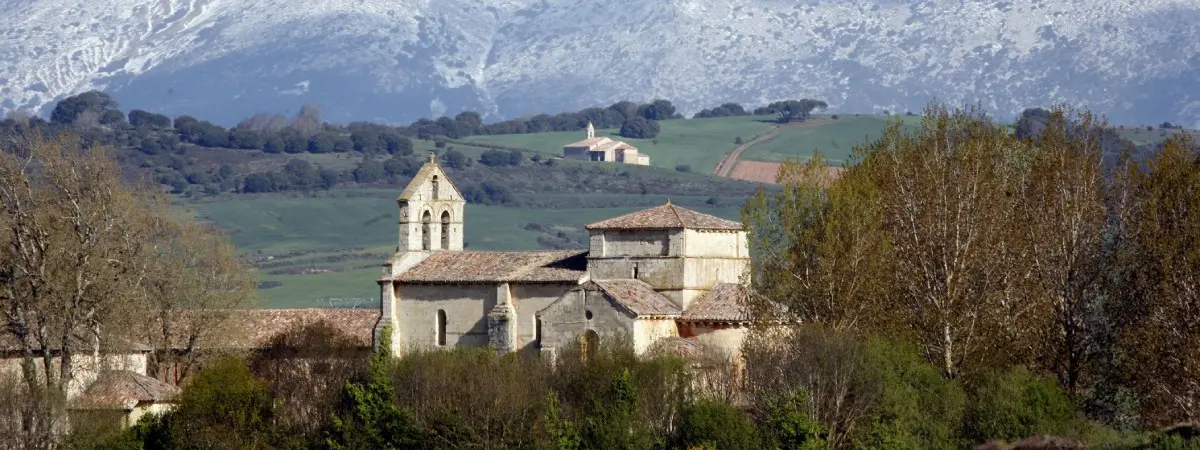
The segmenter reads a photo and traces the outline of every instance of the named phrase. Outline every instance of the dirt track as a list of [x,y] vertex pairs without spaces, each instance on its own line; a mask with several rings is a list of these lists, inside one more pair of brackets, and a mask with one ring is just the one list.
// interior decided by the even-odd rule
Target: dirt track
[[752,146],[761,142],[772,139],[776,136],[785,128],[818,126],[829,121],[828,119],[812,119],[807,121],[782,125],[775,125],[769,131],[759,135],[735,148],[725,155],[718,163],[713,173],[718,176],[740,179],[750,181],[774,184],[781,164],[752,161],[738,161],[743,151]]

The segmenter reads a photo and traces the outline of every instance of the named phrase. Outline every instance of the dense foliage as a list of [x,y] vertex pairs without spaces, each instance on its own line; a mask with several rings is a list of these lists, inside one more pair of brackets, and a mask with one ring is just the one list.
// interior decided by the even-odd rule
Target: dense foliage
[[1155,153],[1135,158],[1125,149],[1111,150],[1109,129],[1089,114],[1061,110],[1031,111],[1023,117],[1015,136],[975,110],[950,111],[936,105],[927,110],[920,130],[906,134],[894,123],[879,140],[856,149],[857,164],[834,173],[818,155],[806,163],[789,162],[781,173],[784,191],[757,195],[743,211],[750,229],[759,307],[767,315],[785,304],[789,317],[843,333],[904,336],[944,378],[959,381],[971,398],[962,435],[969,440],[1026,438],[1036,433],[1071,434],[1094,428],[1079,417],[1118,427],[1156,427],[1200,419],[1200,385],[1195,382],[1200,356],[1184,349],[1200,346],[1200,323],[1192,312],[1200,303],[1194,288],[1200,279],[1200,202],[1200,151],[1185,133],[1171,138]]

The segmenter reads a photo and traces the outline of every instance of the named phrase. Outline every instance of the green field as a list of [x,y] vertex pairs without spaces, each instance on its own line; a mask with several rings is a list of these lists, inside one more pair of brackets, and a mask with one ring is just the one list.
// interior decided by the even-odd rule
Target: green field
[[[256,257],[259,265],[260,282],[275,286],[260,290],[263,307],[300,307],[329,306],[329,299],[378,299],[378,289],[373,281],[380,275],[379,264],[395,250],[397,235],[395,196],[399,191],[354,189],[332,191],[321,196],[288,198],[279,196],[229,199],[188,205],[198,217],[219,224],[246,254]],[[538,248],[538,232],[526,230],[525,225],[532,222],[581,234],[585,224],[634,211],[644,207],[534,210],[469,204],[466,210],[465,240],[469,250],[528,250]],[[690,208],[737,220],[740,203],[733,199],[723,202],[723,207],[704,207],[701,198],[672,198],[675,202],[688,203]],[[643,203],[656,203],[665,200],[662,196],[642,196]],[[598,194],[591,201],[618,196]]]
[[889,120],[901,120],[907,128],[919,125],[920,117],[863,115],[844,115],[835,120],[820,115],[816,118],[828,121],[817,124],[801,124],[784,127],[775,137],[753,145],[742,153],[740,159],[773,162],[781,162],[790,157],[803,160],[809,158],[817,148],[835,166],[842,165],[849,157],[854,147],[879,138]]
[[1166,130],[1155,127],[1153,130],[1148,130],[1143,126],[1124,126],[1117,128],[1118,133],[1121,137],[1130,141],[1135,145],[1139,146],[1154,145],[1161,143],[1171,136],[1178,133],[1185,132],[1191,135],[1193,139],[1200,140],[1200,131],[1194,130],[1182,130],[1170,129]]
[[[711,173],[722,157],[736,146],[734,142],[737,137],[747,140],[758,134],[768,131],[773,125],[762,121],[771,118],[767,116],[742,116],[736,117],[697,119],[681,119],[660,121],[661,131],[656,139],[648,140],[623,138],[617,135],[618,129],[597,129],[597,135],[610,137],[630,143],[651,157],[651,165],[672,169],[679,165],[688,165],[696,172]],[[535,152],[560,156],[564,145],[583,139],[586,135],[582,129],[577,132],[553,132],[529,134],[477,136],[468,137],[463,141],[487,143],[528,149]]]

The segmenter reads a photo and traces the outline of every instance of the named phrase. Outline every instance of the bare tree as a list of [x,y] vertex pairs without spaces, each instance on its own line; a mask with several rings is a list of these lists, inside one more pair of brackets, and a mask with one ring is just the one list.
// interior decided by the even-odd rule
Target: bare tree
[[249,264],[239,259],[237,251],[231,242],[216,230],[174,215],[165,209],[155,216],[155,256],[143,279],[146,313],[142,314],[138,329],[143,331],[138,337],[157,350],[151,355],[149,365],[163,381],[177,383],[196,369],[205,355],[201,348],[208,338],[235,333],[229,326],[229,317],[239,309],[253,306],[256,298],[256,273]]
[[292,120],[289,126],[297,131],[305,137],[310,137],[322,130],[321,111],[319,106],[310,104],[304,104],[298,113]]
[[889,127],[862,164],[878,186],[884,218],[896,256],[890,277],[894,292],[892,300],[898,313],[917,337],[927,358],[937,363],[949,378],[988,362],[1002,364],[1021,343],[1010,340],[1014,329],[1020,327],[1031,306],[1012,288],[1021,277],[1011,271],[1027,270],[1020,266],[1022,248],[1012,245],[1016,235],[1012,225],[1024,176],[1027,147],[973,110],[951,112],[939,106],[928,107],[922,128],[916,136],[902,133],[897,123]]
[[1121,172],[1121,184],[1129,190],[1129,201],[1119,213],[1122,236],[1118,262],[1129,271],[1128,289],[1119,296],[1122,300],[1113,313],[1122,323],[1121,354],[1128,358],[1124,369],[1142,405],[1144,419],[1152,425],[1164,425],[1175,422],[1200,420],[1200,172],[1197,167],[1200,156],[1190,138],[1181,133],[1166,141],[1162,150],[1143,165],[1131,164]]
[[1077,394],[1081,380],[1094,351],[1089,348],[1089,316],[1096,311],[1102,283],[1110,256],[1104,241],[1108,228],[1106,205],[1107,184],[1101,164],[1100,132],[1104,124],[1098,123],[1088,114],[1070,115],[1062,108],[1050,113],[1047,123],[1039,138],[1038,149],[1032,158],[1020,215],[1014,221],[1023,228],[1032,284],[1027,295],[1041,305],[1028,320],[1039,323],[1041,348],[1035,350],[1042,354],[1043,365],[1057,376],[1060,383],[1071,395]]
[[0,256],[4,263],[0,278],[0,296],[6,328],[19,342],[23,352],[22,373],[25,381],[32,390],[45,389],[51,396],[64,397],[75,376],[77,355],[89,355],[98,358],[106,333],[105,324],[123,310],[138,285],[138,262],[148,250],[147,228],[135,193],[121,184],[116,163],[104,149],[81,150],[79,139],[69,136],[47,139],[34,135],[0,154],[0,232],[7,243]]

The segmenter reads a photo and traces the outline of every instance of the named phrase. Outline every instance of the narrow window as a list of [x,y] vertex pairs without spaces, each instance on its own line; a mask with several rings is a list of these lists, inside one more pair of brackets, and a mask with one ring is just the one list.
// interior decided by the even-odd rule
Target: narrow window
[[632,276],[633,280],[638,278],[639,270],[638,266],[636,263],[633,265],[632,272]]
[[444,211],[441,216],[441,250],[449,249],[450,245],[450,214],[448,211]]
[[422,249],[426,251],[430,250],[431,244],[430,230],[431,220],[431,214],[428,210],[423,213],[421,229],[422,237]]
[[439,197],[439,182],[438,178],[435,174],[432,178],[432,199],[436,201]]
[[437,314],[435,327],[437,342],[437,346],[446,346],[446,331],[447,317],[444,310],[438,310]]
[[542,336],[542,322],[539,318],[535,316],[534,339],[535,344],[539,347],[541,346]]

